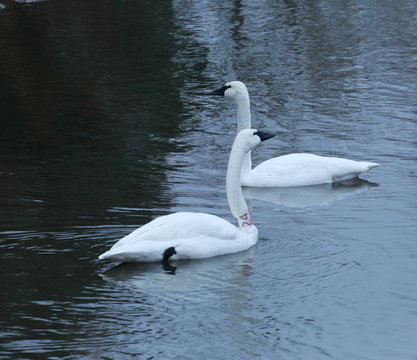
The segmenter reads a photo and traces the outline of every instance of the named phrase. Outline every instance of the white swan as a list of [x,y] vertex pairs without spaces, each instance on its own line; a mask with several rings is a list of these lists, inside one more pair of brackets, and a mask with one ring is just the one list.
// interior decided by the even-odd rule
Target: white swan
[[[379,164],[371,162],[360,162],[341,158],[331,157],[326,157],[305,153],[297,153],[285,155],[267,160],[252,169],[251,157],[249,152],[242,166],[241,184],[245,186],[260,187],[283,187],[315,185],[336,182],[351,179],[370,169],[379,165]],[[229,97],[236,100],[237,105],[237,131],[251,127],[251,120],[249,96],[246,86],[241,81],[233,81],[227,83],[221,88],[210,93],[207,95],[217,95]]]
[[252,220],[242,192],[240,180],[241,168],[245,155],[261,142],[275,136],[252,129],[245,129],[237,135],[233,144],[229,159],[226,178],[227,197],[232,214],[238,220],[238,228],[222,218],[213,215],[202,213],[180,212],[160,217],[146,224],[120,240],[108,251],[99,256],[99,259],[121,260],[127,262],[151,262],[161,260],[165,262],[171,257],[175,259],[193,259],[204,258],[242,251],[248,249],[256,243],[258,238],[258,232]]

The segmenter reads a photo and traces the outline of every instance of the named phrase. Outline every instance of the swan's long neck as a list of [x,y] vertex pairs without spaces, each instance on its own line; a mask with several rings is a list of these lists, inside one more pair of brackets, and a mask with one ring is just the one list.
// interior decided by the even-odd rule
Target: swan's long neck
[[233,215],[237,220],[240,228],[247,229],[254,226],[251,218],[250,213],[241,188],[241,169],[246,155],[248,151],[237,136],[234,142],[229,159],[226,178],[226,184],[227,196],[230,208]]
[[237,125],[237,133],[238,133],[242,130],[251,128],[251,123],[250,104],[249,95],[246,91],[246,95],[245,93],[238,94],[240,95],[236,97],[237,109],[237,116],[238,120]]
[[[237,107],[237,133],[244,129],[248,129],[251,128],[251,123],[250,102],[249,95],[247,91],[245,93],[241,93],[236,99]],[[252,169],[251,156],[250,150],[246,155],[242,164],[242,168],[241,173],[243,177]]]

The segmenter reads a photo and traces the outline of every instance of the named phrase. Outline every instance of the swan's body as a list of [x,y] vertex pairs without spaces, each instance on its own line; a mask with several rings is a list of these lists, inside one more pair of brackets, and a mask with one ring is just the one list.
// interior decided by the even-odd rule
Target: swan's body
[[204,258],[242,251],[248,249],[256,243],[258,238],[258,231],[252,221],[241,189],[240,178],[241,166],[246,154],[258,144],[271,136],[252,129],[246,129],[237,135],[233,145],[229,160],[226,179],[227,194],[228,200],[233,216],[237,218],[239,226],[235,226],[223,219],[213,215],[202,213],[180,212],[160,217],[148,223],[121,239],[108,251],[99,256],[99,259],[119,260],[127,262],[151,262],[161,260],[165,261],[172,256],[173,259],[193,259]]
[[294,153],[270,159],[263,162],[250,171],[242,173],[242,184],[246,186],[261,187],[286,187],[316,185],[347,180],[351,179],[377,165],[377,164],[366,162],[360,162],[341,158],[331,157],[326,157],[305,153]]
[[255,233],[251,234],[238,228],[220,217],[204,213],[179,212],[157,218],[131,233],[117,242],[110,250],[99,257],[101,259],[121,260],[127,262],[150,262],[163,260],[164,251],[169,248],[174,247],[176,252],[174,259],[192,259],[203,258],[237,252],[247,249],[256,243]]
[[[351,179],[372,168],[378,166],[378,163],[366,162],[360,162],[341,158],[331,157],[326,157],[305,153],[298,153],[290,154],[270,159],[260,164],[252,169],[250,152],[248,154],[242,166],[241,181],[242,185],[256,187],[283,187],[315,185],[340,181]],[[249,94],[245,85],[239,81],[233,81],[227,83],[221,88],[211,93],[213,95],[221,95],[235,99],[237,104],[237,131],[251,127],[251,120]]]

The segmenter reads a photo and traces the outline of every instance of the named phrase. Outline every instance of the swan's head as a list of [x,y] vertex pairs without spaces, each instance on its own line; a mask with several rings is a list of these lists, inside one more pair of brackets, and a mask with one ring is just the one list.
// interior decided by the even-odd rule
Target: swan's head
[[232,81],[224,84],[224,86],[208,94],[211,95],[217,95],[222,96],[229,97],[234,99],[247,98],[249,99],[249,95],[246,87],[245,84],[239,81]]
[[271,138],[275,136],[275,134],[259,131],[255,129],[245,129],[240,131],[236,137],[235,142],[240,144],[245,147],[247,151],[252,150],[260,143]]

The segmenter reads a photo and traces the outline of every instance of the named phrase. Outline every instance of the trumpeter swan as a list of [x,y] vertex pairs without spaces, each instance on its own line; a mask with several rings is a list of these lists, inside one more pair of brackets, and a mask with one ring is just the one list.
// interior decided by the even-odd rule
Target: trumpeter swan
[[119,260],[126,262],[151,262],[161,260],[165,263],[169,258],[178,259],[194,259],[211,257],[245,250],[256,244],[258,237],[258,232],[252,220],[242,192],[240,178],[242,164],[247,153],[252,150],[261,142],[270,138],[274,135],[258,131],[254,129],[245,129],[238,133],[234,141],[230,155],[227,169],[226,182],[227,199],[232,213],[238,222],[238,228],[220,217],[204,213],[180,212],[160,217],[144,225],[118,241],[110,250],[100,255],[99,259]]
[[[260,187],[285,187],[315,185],[336,182],[351,179],[372,168],[378,166],[378,163],[368,162],[360,162],[347,159],[332,157],[326,157],[305,153],[296,153],[281,156],[267,160],[252,169],[251,156],[249,152],[242,165],[241,183],[245,186]],[[229,97],[236,100],[237,105],[237,131],[251,127],[251,120],[249,95],[245,84],[239,81],[233,81],[225,84],[221,88],[210,93],[207,95],[217,95]]]

